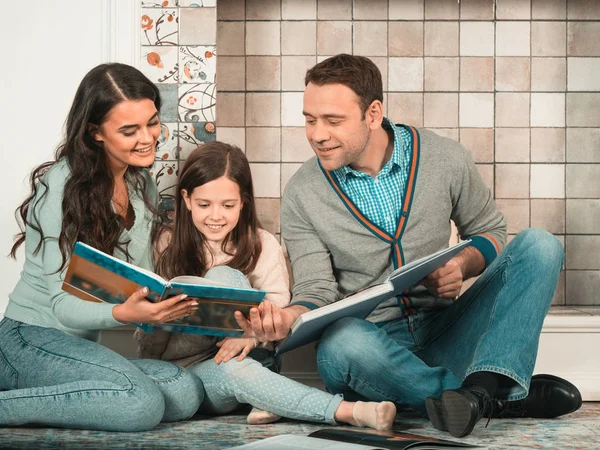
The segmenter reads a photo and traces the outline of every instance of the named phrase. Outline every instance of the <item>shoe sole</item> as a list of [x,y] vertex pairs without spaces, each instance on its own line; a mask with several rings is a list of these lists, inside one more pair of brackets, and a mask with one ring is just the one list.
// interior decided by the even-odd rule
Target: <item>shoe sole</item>
[[442,431],[448,431],[445,421],[441,399],[431,397],[426,399],[425,403],[427,414],[432,425],[435,429]]
[[443,420],[448,432],[453,436],[457,438],[463,437],[471,433],[478,419],[477,414],[471,410],[471,402],[462,395],[454,391],[443,391],[441,398],[441,404]]

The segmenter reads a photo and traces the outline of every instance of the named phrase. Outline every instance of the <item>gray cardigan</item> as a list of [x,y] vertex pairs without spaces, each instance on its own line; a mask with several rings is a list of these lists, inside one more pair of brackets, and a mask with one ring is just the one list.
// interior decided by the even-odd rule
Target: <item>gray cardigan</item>
[[[450,220],[455,222],[462,238],[473,238],[472,245],[481,251],[488,266],[506,244],[506,224],[502,214],[498,211],[490,191],[480,177],[468,151],[456,142],[424,129],[411,129],[413,133],[412,167],[407,190],[403,199],[405,206],[403,228],[396,248],[397,262],[392,258],[394,246],[377,235],[373,226],[361,221],[336,191],[335,186],[320,167],[316,157],[308,160],[288,182],[282,199],[281,212],[282,236],[291,260],[294,280],[292,303],[315,308],[334,302],[355,291],[384,281],[394,268],[447,247],[451,233]],[[401,317],[414,308],[433,308],[447,306],[451,300],[433,297],[420,285],[408,292],[408,300],[392,298],[381,303],[368,318],[375,323]]]

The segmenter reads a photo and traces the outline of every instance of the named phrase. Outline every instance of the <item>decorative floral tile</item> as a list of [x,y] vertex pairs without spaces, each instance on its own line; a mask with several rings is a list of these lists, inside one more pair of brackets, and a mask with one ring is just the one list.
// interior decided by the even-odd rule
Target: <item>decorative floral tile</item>
[[141,4],[142,8],[157,8],[170,7],[174,7],[178,6],[178,0],[142,0]]
[[158,140],[155,157],[156,161],[169,160],[178,160],[179,156],[178,123],[169,123],[161,122],[161,135]]
[[150,174],[156,182],[159,196],[159,209],[171,213],[175,208],[174,195],[176,187],[178,175],[179,165],[179,161],[156,161],[150,169]]
[[161,96],[162,104],[160,113],[161,121],[166,122],[176,122],[178,119],[178,86],[173,84],[166,84],[157,84],[157,88],[158,88]]
[[147,8],[149,9],[142,9],[141,26],[142,30],[141,37],[141,45],[177,45],[178,41],[178,21],[177,10],[169,9]]
[[179,46],[179,66],[180,70],[179,79],[181,83],[214,83],[216,71],[216,46]]
[[213,122],[215,119],[216,88],[215,83],[207,83],[205,84],[185,84],[179,85],[178,92],[178,103],[179,121],[184,122]]
[[179,0],[179,5],[185,7],[216,7],[216,0]]
[[191,123],[179,123],[178,135],[179,137],[179,157],[182,161],[186,159],[190,153],[198,147],[202,143],[214,141],[216,140],[216,128],[214,122],[195,122]]
[[155,83],[178,83],[178,47],[174,46],[142,46],[141,70],[149,79]]

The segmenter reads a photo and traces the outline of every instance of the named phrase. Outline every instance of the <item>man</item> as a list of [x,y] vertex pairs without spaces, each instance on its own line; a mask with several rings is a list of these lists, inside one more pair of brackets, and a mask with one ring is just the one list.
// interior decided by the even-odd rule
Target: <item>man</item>
[[[397,267],[448,246],[452,219],[463,237],[473,240],[470,246],[401,297],[385,300],[366,319],[344,318],[327,328],[317,348],[318,370],[328,390],[348,397],[387,400],[425,412],[434,426],[459,438],[469,434],[480,417],[503,416],[554,417],[579,409],[582,400],[576,387],[564,380],[547,375],[532,378],[542,324],[552,300],[563,261],[563,248],[557,239],[543,230],[527,230],[517,235],[506,247],[506,224],[489,191],[481,179],[468,152],[460,144],[427,131],[393,123],[383,116],[381,74],[368,58],[340,54],[318,64],[306,73],[303,113],[306,118],[306,135],[317,157],[307,161],[287,184],[281,207],[282,235],[291,259],[294,279],[292,305],[281,310],[268,303],[251,312],[250,323],[259,340],[279,340],[287,335],[294,320],[303,312],[332,303],[348,294],[384,280]],[[464,280],[481,275],[471,288],[459,296]]]

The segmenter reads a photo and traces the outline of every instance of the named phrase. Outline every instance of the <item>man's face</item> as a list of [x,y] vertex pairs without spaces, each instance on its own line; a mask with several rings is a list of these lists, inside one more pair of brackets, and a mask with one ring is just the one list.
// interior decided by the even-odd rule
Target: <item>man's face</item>
[[360,165],[361,158],[365,156],[365,150],[368,145],[370,137],[370,130],[364,118],[359,105],[359,97],[348,87],[341,84],[328,84],[320,86],[310,83],[306,86],[304,95],[303,112],[305,119],[306,136],[321,164],[327,170],[336,170],[343,166],[356,164]]

